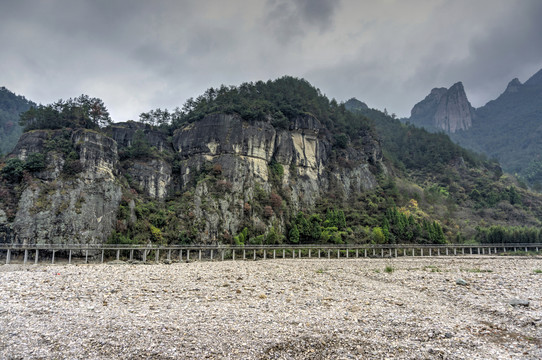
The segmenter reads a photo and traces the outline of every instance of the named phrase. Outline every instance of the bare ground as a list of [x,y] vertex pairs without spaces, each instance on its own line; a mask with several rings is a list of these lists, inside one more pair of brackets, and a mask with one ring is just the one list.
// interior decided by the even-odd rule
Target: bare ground
[[[79,359],[149,358],[164,359],[189,358],[274,359],[363,359],[367,358],[444,359],[541,359],[542,352],[542,257],[440,257],[432,258],[237,261],[177,263],[170,265],[0,265],[0,359],[74,358]],[[513,306],[508,303],[515,298],[529,301],[529,306]],[[467,281],[466,287],[455,283],[459,277]]]

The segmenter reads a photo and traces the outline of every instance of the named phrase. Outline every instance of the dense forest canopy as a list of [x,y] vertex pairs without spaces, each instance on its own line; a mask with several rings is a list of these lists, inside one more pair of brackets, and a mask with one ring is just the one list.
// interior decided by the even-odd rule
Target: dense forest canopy
[[477,166],[485,163],[493,168],[499,164],[488,164],[484,157],[471,151],[467,150],[456,144],[444,133],[432,133],[410,124],[404,124],[394,117],[375,109],[358,109],[352,111],[371,120],[372,124],[381,140],[385,156],[400,169],[423,170],[429,172],[441,171],[443,167],[453,162],[464,162],[471,166]]
[[81,96],[64,100],[61,99],[52,104],[35,106],[20,115],[20,125],[24,127],[24,131],[28,131],[36,129],[51,129],[74,128],[99,129],[112,123],[108,110],[102,100],[98,98],[92,98],[87,95],[81,95]]
[[330,100],[306,80],[288,76],[285,76],[275,80],[261,81],[244,83],[238,86],[227,86],[223,85],[218,88],[210,88],[203,94],[194,99],[189,97],[181,109],[177,108],[172,113],[165,110],[157,109],[140,115],[140,120],[155,125],[171,124],[173,128],[178,128],[185,124],[200,120],[206,116],[215,113],[236,114],[248,121],[271,121],[275,127],[288,129],[291,121],[297,117],[305,115],[310,115],[315,117],[331,131],[340,132],[354,136],[372,130],[369,122],[365,117],[361,117],[347,110],[344,105],[338,103],[335,99]]

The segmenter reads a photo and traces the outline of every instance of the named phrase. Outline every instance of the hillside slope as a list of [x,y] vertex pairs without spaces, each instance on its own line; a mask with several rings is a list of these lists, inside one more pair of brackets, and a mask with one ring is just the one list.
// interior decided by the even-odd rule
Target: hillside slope
[[13,149],[22,133],[22,128],[19,124],[19,114],[29,109],[34,104],[26,99],[22,96],[19,96],[13,93],[4,87],[0,87],[0,155],[8,153]]
[[477,109],[472,109],[460,82],[449,88],[433,89],[427,97],[413,107],[411,117],[406,120],[415,125],[433,132],[443,131],[451,137],[453,141],[465,147],[484,154],[499,161],[506,172],[517,174],[528,183],[538,190],[542,189],[542,160],[540,156],[542,148],[542,69],[523,84],[517,78],[510,81],[505,91],[496,99]]
[[517,78],[511,81],[504,92],[496,99],[489,102],[484,106],[476,110],[476,120],[468,131],[461,131],[452,135],[452,139],[466,147],[479,149],[491,157],[497,158],[507,172],[519,174],[532,184],[542,185],[542,160],[540,156],[542,152],[542,70],[541,70],[522,85]]
[[[349,111],[344,105],[328,99],[305,80],[284,77],[276,80],[208,90],[196,99],[189,99],[181,110],[170,112],[157,109],[141,115],[142,122],[115,123],[103,128],[89,118],[85,101],[69,101],[61,107],[43,106],[25,114],[27,128],[15,149],[0,166],[0,242],[39,243],[100,243],[106,241],[117,243],[221,244],[330,243],[437,243],[480,239],[491,224],[523,233],[541,225],[542,198],[517,186],[514,179],[503,175],[499,166],[481,159],[450,141],[446,135],[434,134],[403,124],[384,113],[361,106]],[[529,233],[530,241],[539,240],[539,232]],[[40,121],[57,116],[57,121]]]

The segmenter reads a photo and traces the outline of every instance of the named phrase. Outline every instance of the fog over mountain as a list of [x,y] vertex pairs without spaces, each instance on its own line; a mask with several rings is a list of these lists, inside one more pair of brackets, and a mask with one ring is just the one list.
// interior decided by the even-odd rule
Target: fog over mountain
[[347,0],[335,1],[316,0],[218,1],[133,1],[126,3],[104,1],[78,2],[59,0],[40,2],[22,0],[2,3],[0,15],[0,36],[3,46],[0,85],[37,102],[46,103],[84,93],[102,98],[110,110],[113,120],[137,119],[139,114],[152,108],[181,106],[187,98],[196,96],[211,86],[240,84],[245,81],[265,80],[287,75],[306,78],[330,97],[343,101],[355,97],[374,108],[385,109],[400,116],[408,116],[412,105],[424,97],[431,88],[451,85],[461,79],[475,108],[498,96],[510,79],[517,77],[523,82],[542,66],[542,47],[535,45],[540,43],[542,6],[540,1],[479,0],[475,1],[425,0],[376,2]]

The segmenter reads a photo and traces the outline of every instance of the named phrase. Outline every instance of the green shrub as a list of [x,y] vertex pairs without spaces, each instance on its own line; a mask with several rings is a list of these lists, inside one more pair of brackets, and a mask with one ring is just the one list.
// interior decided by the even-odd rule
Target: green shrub
[[21,160],[16,158],[12,158],[7,161],[5,165],[0,172],[2,177],[8,181],[13,183],[18,182],[22,179],[23,173],[25,169],[25,163]]
[[28,156],[26,161],[24,165],[24,168],[30,172],[37,172],[42,170],[45,169],[46,165],[45,159],[45,155],[41,153],[33,153]]

